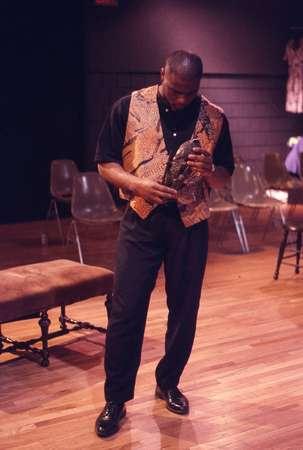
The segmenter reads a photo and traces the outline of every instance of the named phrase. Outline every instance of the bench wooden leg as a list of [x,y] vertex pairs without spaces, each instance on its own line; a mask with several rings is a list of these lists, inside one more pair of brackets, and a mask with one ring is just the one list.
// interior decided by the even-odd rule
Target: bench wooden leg
[[40,318],[39,323],[41,330],[42,349],[41,354],[42,358],[40,363],[42,367],[46,367],[49,365],[49,361],[48,340],[48,331],[50,323],[50,321],[48,317],[47,311],[42,311],[41,314]]
[[3,337],[1,327],[1,323],[0,326],[0,354],[2,353],[2,349],[4,345],[3,342]]
[[66,323],[66,309],[65,305],[61,305],[61,313],[59,317],[60,327],[61,328],[63,333],[68,333],[68,329]]

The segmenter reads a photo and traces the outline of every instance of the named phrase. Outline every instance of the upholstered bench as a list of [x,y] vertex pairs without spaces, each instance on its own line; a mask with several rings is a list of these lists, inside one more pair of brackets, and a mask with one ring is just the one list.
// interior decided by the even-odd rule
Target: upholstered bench
[[[68,260],[60,259],[50,261],[14,267],[0,271],[0,354],[7,351],[14,353],[20,349],[33,352],[39,355],[39,361],[42,366],[49,366],[48,339],[81,328],[95,329],[101,332],[106,332],[105,328],[95,326],[87,322],[77,321],[69,318],[65,312],[66,306],[96,296],[106,296],[105,305],[108,313],[113,283],[113,272],[105,268],[87,265]],[[41,330],[41,336],[37,338],[20,342],[3,335],[1,329],[1,324],[28,319],[38,317]],[[50,322],[48,315],[48,310],[57,307],[61,307],[60,322],[60,331],[48,333]],[[42,340],[42,349],[37,348],[32,345]],[[68,327],[67,324],[73,324],[73,327]],[[10,345],[4,347],[4,343]]]

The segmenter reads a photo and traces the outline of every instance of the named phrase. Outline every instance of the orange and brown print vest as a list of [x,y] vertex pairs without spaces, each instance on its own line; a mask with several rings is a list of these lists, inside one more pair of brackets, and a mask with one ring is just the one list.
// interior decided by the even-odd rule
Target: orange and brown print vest
[[[162,183],[169,156],[165,146],[157,101],[158,85],[132,92],[122,157],[124,170],[138,177],[149,178],[160,183]],[[183,224],[188,227],[209,217],[208,198],[209,198],[208,187],[199,174],[191,179],[187,187],[187,196],[190,200],[184,203],[178,202],[178,206]],[[202,97],[200,112],[196,124],[192,138],[198,138],[202,148],[212,154],[221,131],[223,120],[222,110],[209,102],[206,98]],[[130,205],[143,220],[158,205],[151,205],[142,198],[135,196],[130,199]],[[127,198],[126,193],[120,192],[121,197]]]

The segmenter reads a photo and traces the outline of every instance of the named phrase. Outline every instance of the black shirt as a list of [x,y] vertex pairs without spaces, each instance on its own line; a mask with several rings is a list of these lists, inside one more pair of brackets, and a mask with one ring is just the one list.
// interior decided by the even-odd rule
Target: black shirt
[[[100,163],[115,162],[122,165],[122,151],[124,142],[129,109],[131,96],[129,95],[115,102],[103,125],[98,137],[95,162]],[[157,98],[163,135],[167,151],[174,154],[182,143],[190,139],[194,130],[199,113],[201,101],[200,97],[196,97],[188,106],[181,110],[173,111],[163,97],[158,94]],[[234,164],[232,146],[228,123],[224,114],[223,116],[223,124],[220,135],[213,154],[213,161],[216,166],[222,166],[232,175]]]

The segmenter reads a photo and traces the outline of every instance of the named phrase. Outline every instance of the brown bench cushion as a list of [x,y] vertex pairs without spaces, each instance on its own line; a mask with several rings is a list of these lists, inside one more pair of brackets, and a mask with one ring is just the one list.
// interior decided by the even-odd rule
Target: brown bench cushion
[[111,292],[113,283],[113,272],[105,268],[87,265],[68,260],[60,259],[56,260],[10,268],[0,271],[0,322],[4,323],[18,319],[22,317],[36,313],[44,309],[48,309],[59,306],[63,304],[67,305],[81,300],[100,295],[104,295]]

